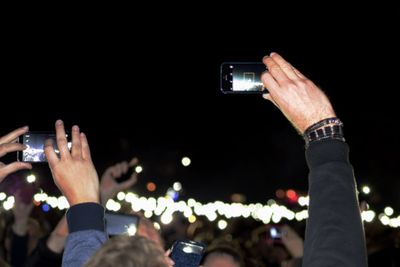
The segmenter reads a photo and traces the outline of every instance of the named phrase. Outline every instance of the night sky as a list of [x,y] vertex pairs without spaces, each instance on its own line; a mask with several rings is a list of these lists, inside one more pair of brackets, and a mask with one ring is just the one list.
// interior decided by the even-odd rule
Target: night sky
[[[202,201],[229,200],[232,193],[246,194],[248,202],[265,201],[274,196],[276,190],[292,188],[305,191],[307,187],[307,170],[302,139],[275,106],[256,95],[223,95],[219,89],[219,65],[225,61],[260,61],[264,55],[274,51],[279,53],[322,88],[330,98],[339,117],[345,122],[345,136],[351,148],[351,159],[359,184],[371,185],[373,195],[370,200],[378,207],[388,205],[400,208],[399,145],[397,126],[399,119],[397,92],[399,88],[399,73],[398,9],[371,7],[364,9],[335,9],[331,14],[328,7],[321,12],[283,13],[283,18],[271,17],[268,13],[245,17],[234,14],[195,15],[183,14],[174,22],[168,18],[159,22],[153,16],[151,22],[124,17],[114,21],[91,20],[84,23],[60,22],[57,26],[49,21],[27,24],[8,31],[3,39],[2,60],[1,120],[0,135],[27,123],[33,131],[53,130],[54,121],[61,117],[69,127],[77,123],[88,136],[95,164],[100,174],[107,165],[135,156],[139,157],[144,168],[135,192],[156,196],[163,194],[174,181],[180,181],[185,189],[183,198],[194,197]],[[50,189],[51,179],[46,166],[34,166],[43,186]],[[159,185],[155,194],[147,194],[144,187],[149,180]],[[186,168],[179,163],[183,155],[192,158],[192,165]]]

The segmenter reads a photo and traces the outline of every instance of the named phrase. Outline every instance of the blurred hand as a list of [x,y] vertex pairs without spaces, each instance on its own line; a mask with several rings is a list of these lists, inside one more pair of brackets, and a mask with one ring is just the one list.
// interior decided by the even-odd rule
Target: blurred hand
[[119,183],[115,180],[128,172],[129,168],[130,168],[138,164],[138,160],[135,156],[130,162],[124,161],[109,167],[106,169],[101,178],[100,188],[101,200],[104,205],[106,204],[108,200],[112,198],[119,192],[127,189],[134,185],[137,181],[137,174],[135,171],[128,180],[123,182]]
[[[29,128],[27,126],[15,130],[8,134],[0,138],[0,158],[10,152],[21,151],[27,148],[26,146],[15,142],[19,136],[27,132]],[[14,162],[6,165],[0,161],[0,183],[6,177],[10,174],[19,170],[26,169],[31,169],[32,165],[28,163],[18,162]]]
[[268,71],[263,73],[261,78],[264,86],[268,89],[269,93],[262,96],[271,101],[276,105],[299,132],[303,134],[306,129],[313,124],[319,121],[327,118],[336,116],[330,102],[324,93],[313,83],[276,53],[270,55],[263,58],[263,63],[267,66]]
[[20,236],[24,236],[27,234],[28,222],[31,212],[33,208],[33,204],[32,202],[28,204],[24,202],[20,194],[20,191],[17,191],[14,197],[15,201],[13,209],[12,209],[14,217],[14,222],[12,226],[14,233]]
[[63,251],[67,237],[69,232],[67,222],[65,214],[52,232],[47,241],[47,247],[52,251],[59,254]]
[[282,236],[281,239],[286,248],[293,258],[301,258],[303,255],[304,246],[303,245],[303,241],[301,237],[290,227],[287,225],[285,225],[281,227]]
[[63,122],[59,119],[56,123],[56,129],[57,145],[60,153],[60,157],[59,159],[53,148],[52,140],[47,140],[45,146],[45,152],[55,183],[66,198],[71,206],[81,203],[90,202],[99,203],[99,185],[98,176],[91,159],[90,151],[87,139],[85,133],[80,133],[79,126],[72,126],[72,147],[71,152],[69,151]]
[[[169,248],[164,254],[166,262],[169,267],[171,267],[175,265],[175,263],[170,257],[171,251]],[[201,267],[200,265],[199,267]]]

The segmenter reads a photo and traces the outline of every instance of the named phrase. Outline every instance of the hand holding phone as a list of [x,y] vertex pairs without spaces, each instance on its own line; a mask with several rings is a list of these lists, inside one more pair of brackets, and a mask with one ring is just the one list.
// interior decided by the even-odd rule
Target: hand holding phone
[[[54,148],[57,155],[59,154],[58,147],[57,149],[56,134],[53,132],[27,132],[19,137],[19,142],[27,147],[24,151],[18,151],[18,160],[22,162],[29,162],[34,163],[43,162],[47,162],[47,160],[44,151],[44,144],[47,139],[52,139]],[[68,148],[71,149],[72,144],[70,140],[70,134],[67,133],[66,135],[68,142]]]
[[265,65],[260,62],[225,62],[221,64],[221,91],[226,94],[261,94],[266,91],[261,80],[261,75],[266,69]]
[[174,267],[198,267],[200,263],[206,247],[203,243],[186,240],[178,240],[172,245],[171,251],[170,258],[175,262]]

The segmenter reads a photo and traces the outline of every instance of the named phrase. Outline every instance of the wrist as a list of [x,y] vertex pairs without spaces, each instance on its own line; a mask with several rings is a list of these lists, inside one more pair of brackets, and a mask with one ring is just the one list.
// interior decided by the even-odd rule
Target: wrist
[[304,132],[303,136],[305,140],[305,145],[307,149],[311,142],[312,143],[318,141],[329,139],[333,139],[345,142],[343,131],[343,123],[339,118],[335,117],[331,117],[319,121],[308,127]]
[[46,243],[47,247],[53,252],[58,253],[58,254],[62,252],[64,248],[66,239],[68,237],[65,235],[61,235],[54,232],[49,236],[49,237]]
[[85,195],[87,196],[75,196],[67,198],[70,205],[71,206],[72,206],[83,203],[96,203],[100,204],[100,199],[98,195],[91,196]]

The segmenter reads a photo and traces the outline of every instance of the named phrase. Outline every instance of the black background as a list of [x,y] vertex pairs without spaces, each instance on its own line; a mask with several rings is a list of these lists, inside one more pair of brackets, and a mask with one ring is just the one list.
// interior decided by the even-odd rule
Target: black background
[[[398,9],[388,6],[326,7],[274,7],[266,3],[262,5],[244,5],[232,11],[211,6],[181,6],[173,12],[175,6],[147,10],[137,7],[98,10],[86,9],[78,14],[56,11],[22,22],[17,19],[7,23],[2,42],[1,134],[23,125],[29,125],[32,130],[52,130],[54,121],[61,117],[69,128],[77,123],[88,136],[95,164],[100,174],[106,166],[135,155],[141,159],[144,171],[135,190],[144,194],[147,181],[154,181],[158,186],[155,196],[163,194],[174,181],[179,180],[184,186],[186,197],[194,197],[202,201],[225,200],[233,193],[244,193],[249,201],[265,201],[273,196],[278,188],[293,188],[304,191],[307,187],[307,170],[302,139],[274,106],[259,96],[249,95],[223,95],[219,90],[219,65],[225,61],[257,61],[270,52],[278,52],[322,88],[330,98],[338,115],[345,122],[345,134],[351,148],[351,158],[359,184],[369,184],[372,188],[375,205],[400,207],[398,165],[399,161],[398,114],[399,66]],[[35,171],[42,174],[41,183],[51,191],[51,179],[46,166],[36,166]],[[185,168],[179,162],[184,155],[192,159],[191,167]]]

